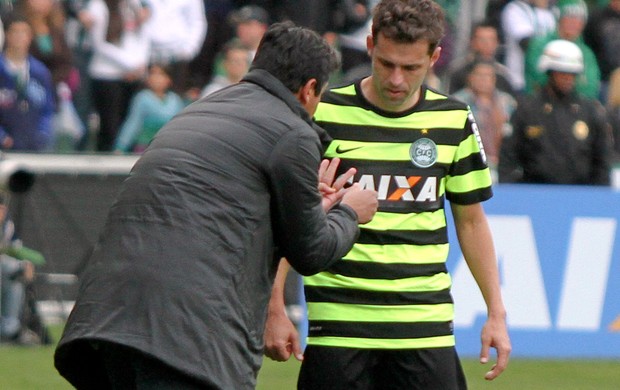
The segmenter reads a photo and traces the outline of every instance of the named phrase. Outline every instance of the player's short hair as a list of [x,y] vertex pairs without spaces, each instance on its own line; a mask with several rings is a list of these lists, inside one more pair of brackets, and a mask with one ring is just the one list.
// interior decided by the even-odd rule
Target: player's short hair
[[413,43],[422,40],[427,40],[429,43],[429,55],[433,53],[435,49],[439,44],[444,35],[445,23],[445,16],[443,10],[438,4],[431,0],[381,0],[374,9],[373,13],[372,34],[375,44],[380,34],[389,39],[401,43]]

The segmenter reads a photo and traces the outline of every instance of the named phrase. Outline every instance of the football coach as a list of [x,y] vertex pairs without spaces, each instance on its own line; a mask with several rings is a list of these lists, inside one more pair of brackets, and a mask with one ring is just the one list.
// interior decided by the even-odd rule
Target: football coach
[[369,222],[377,208],[376,192],[354,186],[347,189],[334,188],[319,192],[319,167],[321,163],[321,131],[311,120],[331,72],[340,65],[335,51],[316,33],[288,22],[273,24],[264,37],[248,74],[241,82],[190,105],[162,129],[132,169],[112,207],[81,281],[76,302],[55,353],[55,368],[78,389],[254,389],[261,362],[266,311],[278,259],[284,256],[299,273],[309,275],[326,269],[350,250],[358,234],[358,223]]

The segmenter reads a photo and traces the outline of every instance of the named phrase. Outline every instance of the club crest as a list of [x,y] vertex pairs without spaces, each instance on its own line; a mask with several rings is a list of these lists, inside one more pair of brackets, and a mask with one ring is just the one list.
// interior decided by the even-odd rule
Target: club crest
[[420,168],[426,168],[430,167],[436,163],[438,154],[437,147],[435,143],[431,139],[425,138],[420,138],[414,142],[411,146],[409,151],[411,159],[414,165]]

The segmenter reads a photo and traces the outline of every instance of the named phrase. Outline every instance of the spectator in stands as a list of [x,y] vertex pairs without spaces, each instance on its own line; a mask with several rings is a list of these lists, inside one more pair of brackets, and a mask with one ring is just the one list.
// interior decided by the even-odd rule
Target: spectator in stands
[[92,19],[92,24],[89,30],[93,51],[92,58],[89,64],[89,74],[92,80],[92,99],[99,116],[100,123],[96,147],[98,151],[111,151],[121,125],[125,118],[132,97],[139,89],[146,72],[150,54],[150,39],[145,23],[148,18],[149,11],[137,0],[89,0],[86,10]]
[[193,87],[191,92],[196,94],[192,101],[198,98],[203,87],[211,80],[215,73],[214,69],[216,62],[216,57],[213,53],[220,53],[224,45],[234,37],[234,33],[233,26],[229,23],[228,16],[233,10],[235,6],[235,0],[204,0],[208,28],[204,42],[198,55],[190,62],[190,85]]
[[463,101],[468,104],[476,120],[487,159],[494,181],[497,182],[497,168],[502,140],[506,134],[510,132],[510,118],[516,107],[517,103],[514,97],[508,93],[500,90],[496,85],[496,61],[479,60],[470,66],[471,70],[467,79],[467,87],[454,93],[454,97]]
[[365,68],[369,68],[369,58],[366,48],[366,38],[369,34],[370,28],[371,9],[379,1],[375,0],[340,0],[336,1],[330,0],[313,0],[301,2],[294,0],[283,0],[282,5],[282,15],[275,15],[280,18],[290,19],[297,24],[310,28],[322,35],[329,42],[338,48],[342,55],[342,64],[341,69],[343,74],[361,64],[368,64]]
[[73,103],[81,121],[88,130],[84,134],[83,138],[79,141],[76,147],[79,150],[85,150],[91,147],[91,133],[96,130],[93,125],[93,119],[97,117],[94,113],[91,88],[91,80],[88,69],[92,53],[89,30],[93,23],[93,19],[86,8],[88,0],[62,0],[65,11],[66,21],[65,26],[66,36],[66,40],[72,52],[72,62],[78,73],[80,78],[79,88],[73,94]]
[[449,81],[449,92],[453,93],[466,87],[468,77],[472,70],[472,66],[480,61],[493,62],[495,69],[496,85],[498,89],[512,95],[515,94],[509,69],[496,59],[497,51],[499,47],[499,40],[497,28],[488,22],[480,22],[473,26],[467,55],[462,60],[454,62],[451,66]]
[[[35,270],[35,264],[31,260],[42,261],[42,255],[38,252],[29,249],[22,251],[21,242],[15,238],[15,225],[8,217],[8,209],[7,205],[8,193],[1,191],[0,196],[0,342],[19,344],[38,344],[42,342],[41,338],[34,332],[29,329],[23,319],[26,306],[26,291],[28,286],[34,280]],[[31,259],[20,255],[20,253],[30,253],[35,256]]]
[[549,6],[549,0],[512,0],[501,10],[501,24],[506,48],[504,61],[511,73],[513,86],[517,92],[521,92],[525,89],[524,62],[524,54],[531,38],[547,34],[555,29],[556,23],[555,17]]
[[45,151],[51,147],[52,133],[52,118],[54,111],[54,90],[50,73],[43,63],[33,57],[29,52],[33,37],[33,32],[25,17],[17,14],[13,14],[3,20],[5,32],[5,43],[4,50],[0,58],[0,149],[5,150],[32,151]]
[[150,64],[146,83],[146,88],[137,93],[132,99],[128,115],[121,128],[114,149],[118,152],[125,152],[142,153],[162,126],[184,108],[185,104],[182,98],[176,93],[171,90],[173,83],[170,74],[170,65]]
[[504,8],[512,0],[485,0],[486,4],[484,12],[484,19],[487,20],[489,24],[493,25],[497,30],[500,43],[500,48],[498,54],[498,59],[502,62],[504,54],[503,50],[503,46],[505,42],[502,25],[501,18],[501,14]]
[[269,14],[261,7],[253,5],[247,5],[233,12],[230,17],[230,21],[235,27],[236,36],[239,40],[249,51],[249,60],[251,61],[255,54],[259,44],[269,25],[270,21]]
[[605,110],[598,100],[585,98],[575,92],[576,77],[584,71],[583,57],[580,49],[575,43],[564,40],[553,40],[546,45],[539,61],[539,70],[548,73],[547,83],[531,97],[521,100],[511,119],[513,134],[502,143],[499,166],[499,182],[597,185],[610,185],[610,153],[612,140]]
[[168,65],[171,72],[173,90],[183,96],[190,87],[189,72],[189,62],[197,56],[204,42],[207,30],[207,22],[203,0],[148,0],[150,15],[148,23],[151,42],[150,62],[156,64],[163,64]]
[[27,329],[23,324],[21,320],[23,311],[25,304],[25,286],[34,280],[34,265],[28,261],[22,261],[3,254],[0,257],[0,284],[1,288],[0,297],[0,342],[5,343],[28,344],[33,343],[37,343],[37,339]]
[[220,75],[216,75],[212,81],[204,87],[201,96],[206,96],[225,87],[239,82],[249,69],[250,64],[248,61],[248,57],[249,53],[247,48],[236,39],[233,39],[224,46],[222,53],[223,62],[222,63],[224,74]]
[[72,54],[65,37],[65,16],[64,9],[60,3],[55,0],[23,0],[18,7],[21,13],[26,16],[34,32],[34,39],[30,51],[33,56],[44,63],[51,73],[54,86],[58,86],[62,82],[68,85],[73,94],[79,86],[79,75],[73,65]]
[[355,24],[345,30],[337,31],[338,35],[337,46],[341,54],[342,60],[342,65],[341,69],[342,77],[341,81],[346,83],[371,74],[371,60],[367,51],[366,38],[371,34],[372,18],[372,10],[379,0],[372,0],[367,2],[364,7],[359,6],[358,15],[366,14],[366,22],[359,26]]
[[557,5],[559,16],[556,30],[543,36],[536,37],[531,40],[526,53],[525,64],[526,92],[531,94],[546,83],[547,74],[538,70],[538,62],[547,43],[553,40],[562,39],[573,42],[579,46],[583,55],[584,71],[578,75],[575,88],[577,92],[589,98],[598,99],[600,86],[601,76],[597,60],[593,52],[583,41],[582,34],[588,15],[588,8],[584,0],[560,0]]
[[601,72],[601,90],[600,99],[604,104],[607,97],[607,88],[611,74],[616,68],[620,67],[620,32],[620,0],[609,0],[608,5],[592,12],[589,18],[583,33],[584,41],[592,50],[596,56]]
[[64,147],[59,147],[59,139],[63,138],[62,134],[65,130],[67,121],[63,121],[65,125],[60,125],[62,117],[68,114],[58,112],[66,107],[70,106],[69,110],[74,114],[75,110],[73,103],[73,94],[79,90],[80,78],[78,69],[74,66],[72,52],[66,40],[65,25],[65,12],[61,3],[55,0],[24,0],[18,4],[18,8],[27,18],[34,31],[34,39],[30,51],[33,56],[43,62],[50,71],[56,95],[56,114],[52,125],[54,137],[54,150],[74,151],[77,142],[84,134],[84,124],[79,116],[73,115],[73,121],[79,122],[72,126],[75,131],[70,142],[61,142]]
[[278,19],[284,19],[291,20],[297,24],[311,29],[322,35],[329,41],[325,34],[332,33],[351,32],[364,25],[370,15],[371,3],[376,3],[376,0],[308,0],[301,2],[297,0],[283,0],[275,3],[279,3],[274,17]]
[[[232,39],[238,40],[248,51],[248,62],[252,62],[258,46],[270,23],[270,16],[265,9],[256,5],[247,5],[233,11],[228,17],[228,21],[234,28],[234,35]],[[224,77],[226,73],[223,67],[223,63],[224,59],[221,51],[216,57],[213,78],[224,75]]]

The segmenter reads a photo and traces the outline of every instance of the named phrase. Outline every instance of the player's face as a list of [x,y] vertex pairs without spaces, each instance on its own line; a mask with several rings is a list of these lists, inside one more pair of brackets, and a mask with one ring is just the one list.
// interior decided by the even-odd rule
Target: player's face
[[368,88],[364,88],[366,96],[372,103],[385,110],[395,112],[406,110],[415,105],[419,97],[420,87],[424,81],[430,68],[439,57],[440,48],[436,49],[433,55],[429,55],[429,43],[425,40],[412,43],[399,43],[386,38],[381,33],[375,43],[372,37],[368,37],[367,43],[373,69],[371,78],[366,81]]

